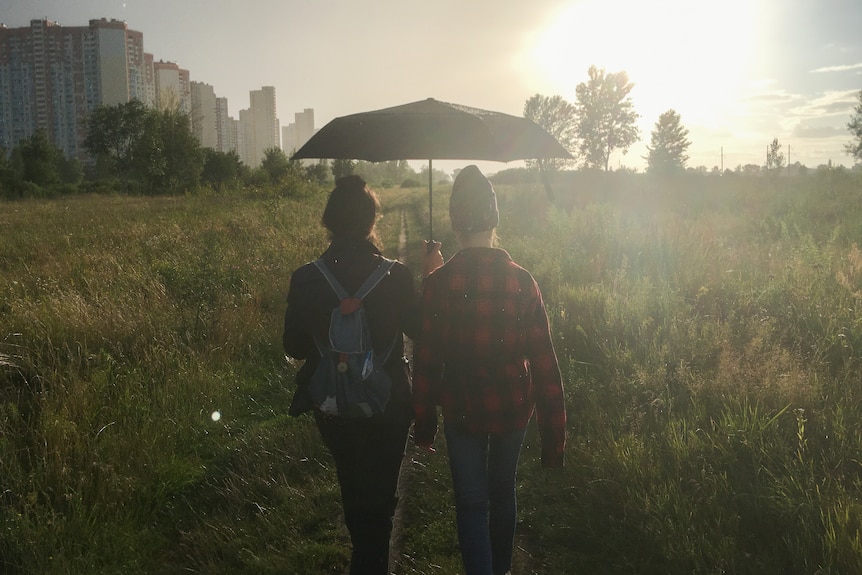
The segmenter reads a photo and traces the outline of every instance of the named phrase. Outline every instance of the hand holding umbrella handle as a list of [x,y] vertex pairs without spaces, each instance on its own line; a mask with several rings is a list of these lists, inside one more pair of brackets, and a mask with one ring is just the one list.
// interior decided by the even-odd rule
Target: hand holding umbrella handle
[[425,244],[426,248],[423,254],[422,269],[423,267],[423,278],[435,270],[443,265],[444,263],[443,257],[441,251],[442,243],[432,240],[425,240]]

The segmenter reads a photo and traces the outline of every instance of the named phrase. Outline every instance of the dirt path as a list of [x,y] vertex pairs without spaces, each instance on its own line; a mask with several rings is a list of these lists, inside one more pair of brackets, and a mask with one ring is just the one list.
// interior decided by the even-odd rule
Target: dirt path
[[[404,497],[409,485],[412,472],[412,458],[409,454],[412,449],[411,443],[408,439],[407,451],[408,455],[403,457],[397,490],[398,503],[395,511],[390,546],[390,566],[392,573],[402,573],[400,564],[403,550],[403,515]],[[402,209],[398,251],[398,261],[407,264],[407,221],[406,214]],[[405,339],[405,355],[412,360],[412,341]]]

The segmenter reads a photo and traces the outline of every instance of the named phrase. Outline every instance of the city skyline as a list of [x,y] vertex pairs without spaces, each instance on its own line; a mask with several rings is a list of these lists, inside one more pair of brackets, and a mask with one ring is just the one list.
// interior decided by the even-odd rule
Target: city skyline
[[[614,154],[610,164],[642,169],[650,133],[661,111],[675,109],[690,132],[689,166],[718,166],[724,153],[724,168],[764,163],[766,145],[777,137],[791,159],[812,167],[829,162],[852,166],[842,147],[852,138],[846,129],[862,80],[862,41],[856,32],[862,25],[862,4],[849,0],[825,0],[816,4],[799,0],[727,0],[720,3],[659,0],[650,3],[607,0],[537,0],[528,6],[499,5],[483,0],[467,5],[447,0],[421,7],[385,0],[368,5],[332,0],[315,3],[259,1],[247,6],[219,0],[195,2],[81,0],[73,5],[55,0],[34,0],[4,8],[0,17],[8,27],[26,26],[31,19],[47,18],[71,27],[93,18],[118,18],[145,35],[145,50],[191,71],[191,80],[213,85],[217,94],[228,98],[231,115],[247,104],[249,91],[272,84],[277,90],[279,115],[288,118],[300,110],[314,109],[318,127],[338,116],[432,97],[521,116],[525,101],[536,93],[561,96],[574,103],[576,85],[584,80],[591,63],[610,72],[625,70],[635,86],[631,96],[640,117],[641,140],[626,155]],[[493,172],[509,165],[490,163]]]
[[[264,86],[249,93],[249,108],[239,110],[239,121],[228,115],[227,98],[217,96],[211,85],[191,80],[189,70],[144,51],[144,35],[119,19],[90,19],[85,26],[66,26],[48,19],[34,19],[25,27],[0,26],[0,149],[8,152],[38,131],[42,130],[67,158],[89,161],[86,144],[88,116],[99,106],[123,105],[135,99],[151,109],[175,109],[189,117],[191,132],[202,146],[222,152],[235,151],[246,165],[257,168],[263,160],[267,149],[281,146],[280,137],[281,128],[276,109],[276,95],[274,86]],[[295,117],[303,119],[303,130],[289,129],[293,146],[313,130],[313,112],[307,109]]]

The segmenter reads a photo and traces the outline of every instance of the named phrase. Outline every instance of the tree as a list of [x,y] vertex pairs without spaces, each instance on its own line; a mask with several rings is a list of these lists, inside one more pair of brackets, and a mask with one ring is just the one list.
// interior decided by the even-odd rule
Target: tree
[[[577,114],[575,106],[558,95],[550,97],[536,94],[526,101],[523,115],[537,124],[551,135],[568,151],[577,151]],[[570,160],[559,158],[545,158],[528,162],[528,166],[534,163],[541,170],[552,172],[564,167]]]
[[614,150],[621,149],[625,154],[629,148],[640,137],[635,123],[639,115],[635,112],[629,95],[634,86],[629,80],[626,71],[606,74],[605,70],[591,66],[588,71],[589,81],[576,86],[576,110],[578,118],[577,133],[580,139],[580,147],[589,167],[602,168],[608,172],[610,155]]
[[13,181],[13,173],[9,165],[9,162],[7,158],[7,154],[4,148],[0,145],[0,197],[7,197],[11,196],[11,189]]
[[131,174],[136,152],[139,148],[144,135],[146,121],[149,111],[143,103],[138,100],[132,100],[126,103],[109,106],[99,106],[87,117],[87,132],[84,142],[84,147],[90,155],[98,161],[107,162],[109,171],[118,175],[125,181]]
[[329,173],[330,171],[324,162],[318,162],[304,168],[305,176],[308,180],[321,185],[327,182]]
[[[536,94],[526,101],[524,108],[524,116],[537,124],[556,139],[568,151],[577,150],[577,116],[575,106],[558,95],[550,97]],[[551,174],[558,171],[571,161],[563,158],[541,158],[527,162],[528,167],[537,166],[546,193],[549,198],[553,198],[550,182]]]
[[[651,134],[651,144],[647,147],[648,155],[643,158],[647,160],[647,172],[658,174],[668,174],[684,170],[688,159],[686,152],[691,143],[687,138],[689,130],[682,126],[680,116],[675,110],[671,109],[660,115]],[[716,166],[715,171],[719,171]]]
[[380,162],[357,161],[353,173],[361,176],[367,182],[374,187],[378,186],[386,188],[396,185],[409,177],[416,177],[416,173],[407,160],[392,160]]
[[[449,175],[443,170],[436,168],[432,168],[431,181],[441,183],[449,183]],[[429,164],[423,164],[419,174],[419,180],[427,185],[429,181]]]
[[268,175],[270,182],[277,183],[291,171],[290,161],[284,151],[277,147],[272,147],[264,150],[264,157],[261,163],[261,169]]
[[176,108],[148,111],[141,149],[133,164],[133,171],[146,183],[149,193],[168,193],[173,194],[191,190],[198,185],[204,162],[204,157],[200,144],[191,131],[190,116]]
[[60,177],[58,166],[63,157],[61,152],[48,138],[47,134],[42,130],[38,130],[30,137],[19,142],[17,147],[20,154],[21,166],[20,179],[43,187],[59,183]]
[[174,106],[158,110],[149,109],[137,99],[113,106],[101,106],[95,109],[88,119],[84,145],[90,155],[109,164],[110,172],[127,184],[129,180],[135,180],[144,185],[149,192],[174,193],[191,189],[197,185],[203,165],[204,158],[199,143],[192,133],[190,117]]
[[854,108],[854,112],[847,127],[853,137],[851,141],[845,145],[845,152],[853,158],[855,162],[862,162],[862,89],[857,95],[858,103]]
[[80,183],[83,178],[84,173],[82,163],[76,158],[67,159],[61,152],[57,162],[57,172],[62,183],[74,185]]
[[201,177],[204,182],[213,186],[216,192],[221,192],[222,186],[226,183],[233,181],[238,177],[241,171],[241,161],[236,151],[224,152],[216,151],[208,148],[204,150],[204,162]]
[[785,161],[785,157],[781,150],[782,147],[777,138],[774,138],[772,142],[767,149],[766,167],[767,171],[776,170],[780,170],[784,165]]
[[356,168],[356,162],[349,159],[334,159],[331,165],[331,171],[336,181],[341,178],[353,174]]
[[739,174],[746,175],[760,175],[762,170],[762,166],[754,164],[750,164],[741,165],[737,166],[735,171]]

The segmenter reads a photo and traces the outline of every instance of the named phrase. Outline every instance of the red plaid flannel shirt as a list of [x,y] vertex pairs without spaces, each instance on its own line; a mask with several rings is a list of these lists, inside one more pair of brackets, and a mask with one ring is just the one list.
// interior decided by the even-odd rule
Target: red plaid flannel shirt
[[529,272],[516,264],[505,250],[491,248],[468,248],[459,252],[444,265],[426,278],[422,298],[420,331],[414,343],[414,367],[413,398],[415,414],[415,443],[430,446],[437,432],[437,405],[441,405],[447,424],[454,424],[469,432],[501,432],[524,428],[535,410],[542,442],[542,461],[545,466],[562,466],[566,431],[566,416],[561,377],[540,289]]

